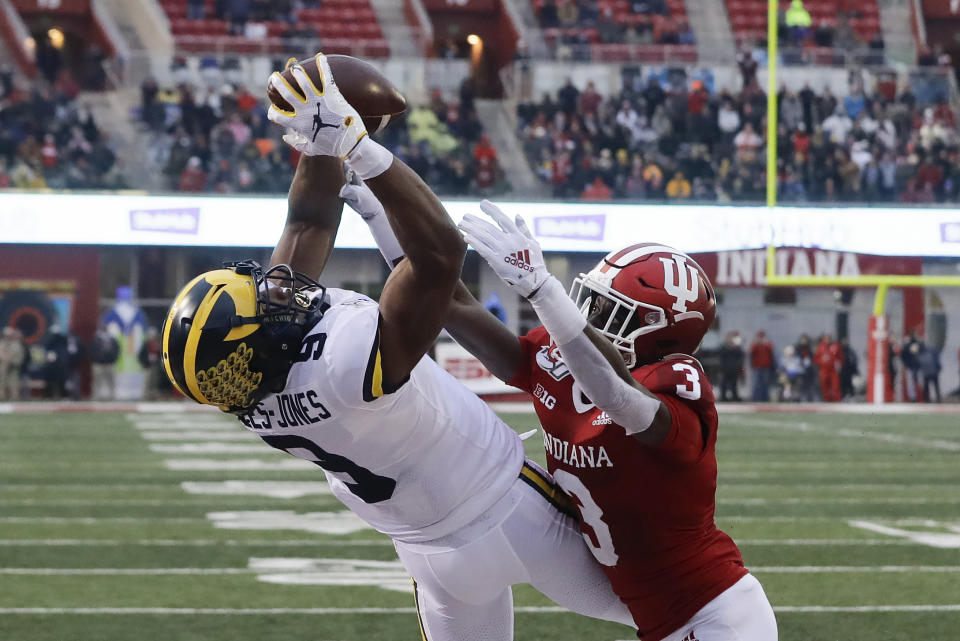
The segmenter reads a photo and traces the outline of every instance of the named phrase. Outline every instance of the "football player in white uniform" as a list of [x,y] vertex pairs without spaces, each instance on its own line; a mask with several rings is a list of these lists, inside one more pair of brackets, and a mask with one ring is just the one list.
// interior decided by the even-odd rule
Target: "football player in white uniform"
[[[461,235],[429,188],[404,164],[367,137],[360,118],[339,92],[324,56],[317,56],[324,83],[318,91],[298,65],[292,70],[308,97],[295,96],[276,73],[270,81],[296,109],[292,114],[271,108],[269,118],[291,130],[284,139],[304,153],[290,189],[288,219],[268,270],[249,260],[199,275],[181,290],[168,313],[162,336],[164,365],[171,381],[185,396],[238,415],[242,423],[268,444],[321,466],[335,495],[367,523],[393,538],[400,559],[413,577],[422,634],[426,640],[476,641],[513,639],[512,584],[529,583],[556,602],[578,613],[631,625],[632,618],[591,555],[550,476],[525,458],[519,437],[479,399],[425,355],[443,325],[466,251]],[[385,220],[397,239],[383,251],[394,268],[378,302],[355,292],[323,287],[317,281],[332,248],[342,208],[338,194],[344,183],[342,160],[361,177],[386,208]],[[314,127],[316,113],[325,126]]]

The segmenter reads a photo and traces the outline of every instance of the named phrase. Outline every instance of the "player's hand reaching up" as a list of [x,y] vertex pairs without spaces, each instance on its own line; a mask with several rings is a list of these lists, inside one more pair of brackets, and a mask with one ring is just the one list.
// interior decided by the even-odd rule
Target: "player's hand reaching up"
[[513,221],[491,202],[484,200],[481,204],[481,210],[493,219],[496,226],[474,215],[466,214],[459,225],[465,239],[490,265],[500,278],[522,297],[529,298],[551,276],[546,268],[540,245],[534,238],[522,218],[518,214]]
[[358,113],[345,99],[338,89],[326,58],[323,54],[317,54],[316,60],[321,82],[320,88],[316,86],[300,64],[291,67],[291,72],[304,95],[297,92],[277,71],[269,77],[269,85],[279,93],[288,104],[292,106],[292,110],[279,109],[274,105],[270,105],[267,116],[269,120],[290,130],[284,137],[285,142],[306,155],[325,155],[345,158],[367,134],[366,129]]
[[340,191],[339,196],[357,213],[366,221],[385,214],[384,207],[368,187],[352,170],[348,170],[346,183]]

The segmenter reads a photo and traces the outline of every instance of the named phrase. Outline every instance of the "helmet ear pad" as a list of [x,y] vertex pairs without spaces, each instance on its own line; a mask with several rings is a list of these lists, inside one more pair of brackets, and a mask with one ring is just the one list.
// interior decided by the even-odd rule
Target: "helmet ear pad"
[[265,343],[269,346],[269,350],[264,361],[264,373],[265,383],[263,387],[269,392],[280,392],[286,384],[286,379],[291,367],[298,358],[302,342],[308,328],[302,325],[290,323],[264,323],[261,328],[267,339]]

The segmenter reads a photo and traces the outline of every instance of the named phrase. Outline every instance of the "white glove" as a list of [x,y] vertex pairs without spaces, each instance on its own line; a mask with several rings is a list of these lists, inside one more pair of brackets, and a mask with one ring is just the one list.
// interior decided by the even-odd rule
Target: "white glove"
[[368,223],[374,217],[385,214],[384,207],[367,185],[354,174],[352,170],[348,170],[347,182],[339,193],[340,197],[357,213]]
[[369,188],[352,169],[348,169],[347,176],[347,182],[338,194],[354,211],[358,213],[368,226],[373,237],[387,264],[391,270],[396,266],[405,255],[391,227],[382,204]]
[[540,245],[533,237],[522,218],[518,215],[513,221],[491,202],[484,200],[480,205],[483,212],[492,218],[498,226],[493,225],[471,214],[466,214],[459,225],[465,239],[490,265],[500,278],[515,291],[526,299],[536,292],[550,276],[546,268]]
[[345,99],[338,89],[326,58],[323,54],[317,54],[315,59],[321,79],[321,88],[315,86],[301,65],[297,64],[290,67],[291,72],[304,93],[304,98],[291,87],[278,71],[269,77],[269,83],[292,107],[292,111],[282,110],[273,105],[269,107],[267,117],[273,122],[290,130],[284,137],[285,142],[306,155],[325,155],[345,158],[367,134],[366,129],[358,113]]

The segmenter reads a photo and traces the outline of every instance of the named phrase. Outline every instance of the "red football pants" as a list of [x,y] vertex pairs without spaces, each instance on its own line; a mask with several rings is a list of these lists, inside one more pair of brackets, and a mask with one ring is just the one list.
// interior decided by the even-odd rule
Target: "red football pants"
[[841,400],[841,392],[839,374],[835,368],[831,367],[824,367],[820,369],[820,383],[822,399],[826,402],[837,402]]

